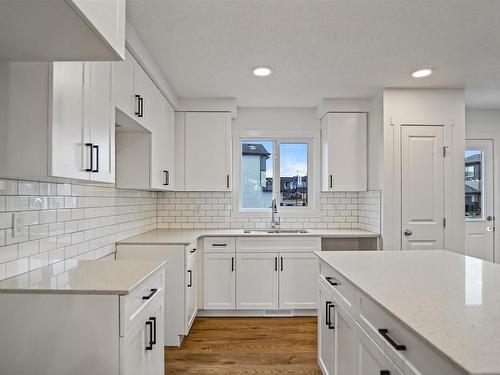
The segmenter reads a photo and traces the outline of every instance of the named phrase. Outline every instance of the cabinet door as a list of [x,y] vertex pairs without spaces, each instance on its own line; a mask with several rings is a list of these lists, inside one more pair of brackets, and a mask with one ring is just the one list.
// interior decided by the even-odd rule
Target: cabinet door
[[230,253],[225,253],[205,252],[203,255],[204,259],[203,270],[203,308],[207,310],[231,310],[235,309],[235,255],[234,251]]
[[156,86],[152,85],[151,104],[151,115],[150,119],[151,131],[151,159],[150,176],[151,180],[150,184],[153,189],[165,190],[167,186],[167,164],[168,152],[167,139],[168,135],[167,120],[167,109],[166,100]]
[[357,342],[358,348],[358,353],[357,374],[360,375],[382,374],[393,375],[401,375],[403,374],[387,356],[383,353],[382,349],[378,347],[374,341],[358,326],[358,338]]
[[367,118],[365,113],[329,113],[322,119],[322,160],[323,164],[322,169],[322,187],[324,191],[365,191],[367,188]]
[[188,334],[195,319],[197,314],[198,308],[198,276],[197,257],[197,253],[195,253],[189,257],[186,269],[185,281],[186,285],[185,312],[185,335]]
[[88,101],[88,92],[84,86],[86,70],[84,62],[53,62],[52,67],[50,125],[49,139],[50,143],[49,152],[50,157],[49,166],[51,176],[85,180],[89,180],[89,172],[85,170],[89,168],[90,150],[86,145],[89,139],[89,131],[84,121],[84,109]]
[[86,109],[87,116],[85,117],[89,120],[90,136],[90,141],[93,145],[93,152],[94,172],[90,174],[90,179],[94,181],[105,182],[114,182],[115,178],[115,133],[114,114],[112,102],[112,95],[111,62],[90,62],[86,64],[90,73],[89,81],[89,105]]
[[229,191],[231,184],[230,168],[231,134],[231,117],[230,113],[186,113],[185,124],[185,189],[191,191]]
[[149,351],[148,366],[147,375],[165,375],[164,366],[164,307],[162,302],[154,309],[148,318],[155,318],[156,327],[154,327],[154,333],[156,340],[156,344],[153,346],[153,350]]
[[279,252],[279,265],[280,269],[279,276],[279,309],[316,309],[316,300],[315,296],[317,269],[317,257],[312,253],[285,253]]
[[134,94],[134,60],[128,49],[125,52],[125,57],[124,61],[116,62],[112,62],[113,78],[113,96],[116,107],[122,112],[130,117],[135,118],[135,112],[138,112],[138,101]]
[[236,309],[278,309],[278,253],[236,253]]
[[334,323],[335,329],[335,375],[349,375],[356,374],[357,368],[357,330],[356,323],[350,315],[338,302],[335,306],[335,319]]
[[317,284],[318,288],[317,298],[318,304],[318,326],[317,330],[318,334],[318,363],[324,375],[334,375],[335,345],[335,332],[334,321],[335,317],[334,304],[334,300],[327,287],[326,287],[318,280]]
[[173,107],[166,100],[166,125],[165,138],[164,142],[166,150],[166,183],[165,190],[174,190],[175,184],[175,111]]
[[150,353],[146,349],[149,343],[149,326],[145,325],[147,323],[143,321],[137,325],[123,338],[123,368],[120,375],[149,375],[148,371],[151,365]]
[[136,121],[148,130],[150,130],[151,104],[151,93],[153,84],[149,77],[138,63],[138,62],[134,60],[134,96],[139,95],[140,99],[139,114],[134,117]]

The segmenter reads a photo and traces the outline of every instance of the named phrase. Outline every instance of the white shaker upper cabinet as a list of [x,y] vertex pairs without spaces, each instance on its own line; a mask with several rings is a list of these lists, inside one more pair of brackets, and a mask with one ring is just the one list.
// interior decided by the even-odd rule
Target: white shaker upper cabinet
[[12,62],[85,61],[104,61],[121,60],[124,56],[125,46],[126,0],[28,0],[18,1],[0,1],[0,60]]
[[322,153],[322,191],[367,191],[367,117],[366,113],[328,113],[321,119]]
[[185,116],[185,190],[190,191],[231,191],[231,114],[223,112],[188,112]]
[[113,62],[113,87],[115,102],[115,106],[126,116],[146,129],[150,131],[151,107],[151,89],[153,85],[152,81],[128,50],[125,50],[125,61]]

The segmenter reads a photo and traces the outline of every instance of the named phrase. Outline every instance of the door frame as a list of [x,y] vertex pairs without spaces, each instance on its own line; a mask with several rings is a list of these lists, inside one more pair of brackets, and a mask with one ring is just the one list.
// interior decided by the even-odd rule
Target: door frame
[[[500,173],[496,173],[495,170],[496,166],[500,165],[500,152],[496,152],[497,145],[500,145],[500,134],[496,133],[486,132],[468,132],[466,128],[465,140],[491,140],[493,144],[493,154],[492,156],[493,164],[493,214],[496,218],[497,213],[500,212],[500,199],[496,198],[500,196],[500,184],[499,177]],[[498,249],[498,244],[500,244],[500,231],[496,230],[495,229],[493,243],[494,248],[493,255],[493,263],[500,263],[500,249]]]
[[[402,175],[401,170],[402,166],[402,162],[401,158],[402,152],[401,131],[403,126],[443,126],[443,139],[446,150],[446,156],[444,159],[444,183],[443,188],[444,192],[443,197],[444,217],[448,219],[452,219],[453,213],[453,144],[454,120],[450,118],[442,117],[417,117],[411,116],[409,117],[395,117],[391,118],[391,126],[393,129],[393,166],[392,170],[393,176],[393,228],[392,232],[393,238],[393,242],[397,247],[398,251],[402,249]],[[448,230],[449,224],[444,229],[443,244],[443,248],[446,248],[447,244],[452,242],[452,231]]]

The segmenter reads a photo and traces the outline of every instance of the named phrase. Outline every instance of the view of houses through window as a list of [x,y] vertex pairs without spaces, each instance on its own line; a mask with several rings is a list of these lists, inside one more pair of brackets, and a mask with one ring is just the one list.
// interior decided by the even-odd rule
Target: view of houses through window
[[465,187],[465,217],[473,219],[482,217],[482,167],[483,155],[481,150],[465,150],[465,171],[464,175]]
[[[274,181],[279,181],[279,187],[278,204],[283,207],[303,207],[308,206],[309,199],[308,188],[308,143],[294,142],[280,142],[276,140],[244,140],[241,144],[242,155],[241,164],[241,208],[246,209],[271,208],[273,196]],[[275,171],[273,154],[279,161],[279,169]]]

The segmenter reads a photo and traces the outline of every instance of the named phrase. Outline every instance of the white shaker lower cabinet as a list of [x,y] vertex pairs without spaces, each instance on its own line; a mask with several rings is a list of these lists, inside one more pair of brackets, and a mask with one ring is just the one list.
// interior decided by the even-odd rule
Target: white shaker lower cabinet
[[235,310],[235,258],[236,255],[234,251],[228,253],[220,252],[204,252],[203,259],[204,266],[203,273],[203,285],[204,309],[209,310]]
[[237,253],[236,258],[236,263],[237,267],[236,274],[236,309],[242,309],[273,310],[278,309],[278,253]]
[[198,311],[198,281],[199,267],[197,245],[197,240],[187,246],[181,245],[130,243],[117,243],[116,260],[160,260],[167,261],[164,287],[165,291],[165,304],[164,341],[166,346],[179,346],[184,336],[188,335]]
[[316,285],[317,261],[313,252],[321,249],[321,239],[314,237],[269,237],[242,237],[234,238],[222,237],[218,238],[208,237],[204,239],[203,290],[203,310],[297,310],[314,311],[316,307]]
[[[325,262],[320,261],[317,286],[318,290],[318,359],[319,365],[324,375],[369,375],[373,374],[388,375],[420,375],[425,374],[456,375],[460,373],[435,352],[376,304],[354,285],[344,278]],[[334,328],[330,330],[328,322]]]

